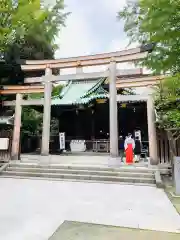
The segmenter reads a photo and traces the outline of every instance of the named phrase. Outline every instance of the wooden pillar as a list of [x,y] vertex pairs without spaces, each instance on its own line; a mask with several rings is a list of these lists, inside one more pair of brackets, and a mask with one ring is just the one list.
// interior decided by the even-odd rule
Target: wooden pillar
[[45,72],[44,81],[45,88],[44,89],[44,106],[43,119],[43,123],[42,140],[41,155],[44,156],[48,156],[49,154],[49,149],[50,131],[51,111],[51,100],[52,84],[51,80],[52,74],[52,69],[48,67],[47,67]]
[[12,142],[11,159],[14,160],[19,160],[19,156],[20,142],[20,136],[21,120],[21,116],[22,108],[21,104],[22,96],[19,92],[18,94],[17,92],[16,97],[15,113],[14,120],[14,124],[13,137]]
[[152,96],[149,96],[147,102],[147,111],[148,127],[149,145],[149,149],[150,161],[152,165],[157,165],[159,162],[157,151],[157,135],[156,131],[155,116],[155,110]]
[[116,79],[116,63],[115,61],[111,61],[109,69],[109,104],[110,130],[110,155],[115,158],[118,157],[118,128],[117,103],[117,98]]

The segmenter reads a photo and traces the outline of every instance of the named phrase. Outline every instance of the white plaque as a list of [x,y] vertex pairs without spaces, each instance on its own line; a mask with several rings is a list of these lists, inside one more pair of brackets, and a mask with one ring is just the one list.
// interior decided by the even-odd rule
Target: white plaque
[[9,138],[0,138],[0,150],[7,150],[9,146]]
[[135,137],[138,137],[141,142],[141,132],[142,131],[138,130],[136,131],[135,132]]
[[63,132],[59,133],[59,137],[60,149],[61,150],[65,149],[65,134],[66,133]]
[[86,147],[85,140],[71,140],[70,145],[71,152],[82,152],[86,151]]

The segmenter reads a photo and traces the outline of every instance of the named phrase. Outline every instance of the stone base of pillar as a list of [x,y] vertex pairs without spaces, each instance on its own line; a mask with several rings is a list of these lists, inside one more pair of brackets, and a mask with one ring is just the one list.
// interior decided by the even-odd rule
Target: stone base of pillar
[[150,158],[149,163],[150,161],[150,165],[154,165],[154,166],[159,164],[159,160],[157,159]]
[[11,155],[11,160],[20,160],[20,156],[17,154],[12,156]]
[[49,155],[48,151],[47,153],[41,153],[41,156],[49,156]]
[[11,160],[21,160],[21,153],[20,152],[17,154],[12,154],[11,156]]

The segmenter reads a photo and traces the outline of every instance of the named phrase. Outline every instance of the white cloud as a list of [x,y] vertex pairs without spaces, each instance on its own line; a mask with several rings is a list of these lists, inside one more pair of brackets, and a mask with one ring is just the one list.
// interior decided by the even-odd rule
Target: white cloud
[[85,21],[84,22],[83,16],[79,16],[75,13],[71,13],[66,22],[66,27],[62,29],[62,30],[59,35],[57,42],[58,45],[59,43],[59,50],[57,50],[56,54],[56,58],[65,57],[75,56],[84,55],[90,54],[93,49],[93,44],[90,33],[88,31],[88,26]]
[[[99,0],[88,2],[88,5],[80,6],[85,1],[79,0],[65,0],[65,5],[66,4],[67,8],[66,10],[71,12],[71,14],[68,18],[66,22],[66,27],[62,29],[61,33],[59,34],[57,42],[60,47],[57,51],[55,56],[56,58],[65,57],[84,55],[90,54],[98,52],[97,45],[98,45],[96,36],[98,29],[92,29],[91,23],[93,20],[93,8],[95,8],[95,2],[97,1],[97,4],[100,4],[102,11],[100,11],[99,19],[105,20],[107,14],[110,24],[117,27],[117,32],[121,32],[123,30],[118,26],[122,25],[117,20],[116,16],[118,11],[125,5],[126,0]],[[104,50],[100,50],[99,52],[117,51],[122,49],[129,43],[125,37],[118,34],[117,36],[112,36],[112,42],[106,43],[109,45],[104,46]],[[98,39],[98,42],[102,42],[102,46],[104,40],[103,36],[102,39]],[[108,27],[107,30],[104,34],[108,37]],[[92,16],[90,20],[90,15]]]
[[128,0],[103,0],[103,3],[106,8],[110,11],[114,13],[116,13],[121,10],[122,10],[125,5],[127,1]]
[[[137,46],[134,44],[128,47],[128,40],[123,32],[123,27],[122,23],[118,22],[116,17],[119,10],[122,9],[125,4],[126,0],[96,0],[98,5],[99,3],[101,7],[100,16],[95,20],[104,22],[108,19],[110,23],[105,31],[103,35],[98,35],[98,28],[92,28],[93,16],[93,12],[95,5],[95,0],[93,0],[85,6],[81,5],[85,0],[65,0],[65,4],[68,6],[66,10],[71,12],[67,19],[66,23],[66,27],[62,29],[57,40],[57,44],[59,44],[59,48],[55,55],[56,58],[76,56],[92,54],[98,52],[107,52],[123,50],[123,49]],[[107,69],[107,66],[99,66],[95,67],[89,67],[84,69],[85,72],[98,71],[102,71]],[[118,64],[118,68],[122,69],[126,68],[133,68],[135,65],[126,63],[124,64]],[[76,69],[66,69],[62,70],[62,74],[69,73],[74,73]],[[109,41],[105,41],[109,34],[112,34]],[[114,26],[115,31],[111,32],[110,26]],[[101,50],[98,50],[98,43],[100,43]]]

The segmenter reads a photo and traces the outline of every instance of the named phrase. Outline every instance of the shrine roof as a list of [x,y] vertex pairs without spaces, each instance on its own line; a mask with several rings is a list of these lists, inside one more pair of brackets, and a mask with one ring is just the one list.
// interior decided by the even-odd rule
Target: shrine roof
[[108,93],[107,91],[103,89],[102,85],[106,79],[104,78],[100,78],[102,79],[94,79],[88,80],[90,79],[83,80],[69,81],[69,83],[64,87],[59,95],[52,98],[52,100],[51,104],[54,105],[73,105],[86,104],[95,99],[104,98],[108,98]]

